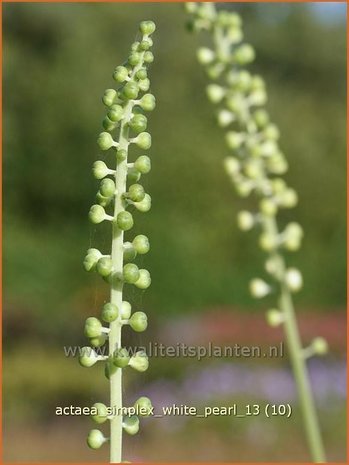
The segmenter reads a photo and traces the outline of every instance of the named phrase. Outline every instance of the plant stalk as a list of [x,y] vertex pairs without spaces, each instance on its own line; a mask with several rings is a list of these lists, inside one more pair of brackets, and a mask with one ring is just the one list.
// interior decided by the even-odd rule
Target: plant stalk
[[[118,161],[116,165],[115,181],[116,189],[114,215],[114,220],[112,234],[112,247],[111,256],[114,272],[121,276],[123,268],[123,230],[119,229],[116,223],[117,215],[124,210],[124,206],[123,195],[126,191],[127,167],[127,159],[122,161]],[[120,463],[122,455],[122,415],[115,414],[110,422],[110,463]],[[115,372],[110,374],[110,406],[114,409],[122,409],[122,369],[118,368]],[[112,355],[116,349],[121,347],[121,319],[119,315],[119,318],[110,324],[109,341],[109,355]],[[122,303],[123,283],[121,279],[119,280],[112,280],[110,302],[116,305],[120,310]],[[128,146],[128,126],[122,123],[120,130],[119,147],[121,149],[127,150]],[[131,104],[129,103],[125,110],[131,111]]]
[[[123,268],[123,253],[124,231],[118,228],[116,221],[118,213],[125,210],[124,194],[127,192],[127,178],[128,166],[127,157],[123,160],[117,160],[116,166],[115,179],[116,192],[115,194],[114,219],[112,231],[112,245],[111,258],[113,265],[113,271],[116,276],[122,276]],[[123,417],[121,413],[114,415],[110,422],[110,463],[121,463],[122,459],[122,449]],[[118,368],[115,372],[110,374],[110,407],[117,412],[121,412],[122,404],[122,369]],[[128,156],[129,136],[129,129],[128,122],[131,116],[134,103],[131,99],[124,108],[124,116],[120,126],[119,143],[118,150],[125,150]],[[121,331],[122,325],[120,314],[117,320],[110,323],[109,342],[109,355],[112,355],[116,349],[121,348]],[[121,278],[119,279],[112,279],[110,301],[120,309],[123,301],[123,282]],[[133,69],[132,78],[140,68],[143,61],[144,53],[141,53],[142,59],[139,64]]]
[[[312,459],[316,463],[326,463],[326,458],[319,423],[309,377],[308,369],[306,365],[306,361],[303,355],[303,349],[295,313],[292,296],[285,283],[282,280],[279,305],[281,311],[284,316],[284,329],[288,351],[294,375],[304,422],[305,433]],[[283,257],[279,253],[275,252],[271,255],[278,264],[280,275],[283,276],[286,268]],[[268,220],[268,229],[276,234],[278,233],[275,217]]]

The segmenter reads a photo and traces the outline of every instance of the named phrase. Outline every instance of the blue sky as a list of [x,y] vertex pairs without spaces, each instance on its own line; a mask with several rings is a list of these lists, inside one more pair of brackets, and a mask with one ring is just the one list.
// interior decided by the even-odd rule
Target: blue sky
[[346,10],[347,6],[346,3],[328,2],[313,2],[308,4],[308,6],[320,20],[324,22],[331,23],[346,22]]

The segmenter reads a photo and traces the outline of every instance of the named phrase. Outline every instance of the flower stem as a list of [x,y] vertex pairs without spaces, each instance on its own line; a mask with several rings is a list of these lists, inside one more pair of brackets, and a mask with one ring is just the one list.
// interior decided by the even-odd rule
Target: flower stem
[[[117,414],[110,422],[110,463],[120,463],[122,451],[122,416]],[[119,212],[124,211],[123,197],[122,196],[126,191],[127,167],[127,159],[117,162],[115,178],[116,189],[114,215],[115,221]],[[118,226],[114,220],[112,235],[112,248],[111,257],[114,271],[121,275],[123,267],[123,239],[124,233]],[[110,374],[110,406],[113,408],[121,409],[122,405],[122,369],[118,368],[115,372]],[[112,355],[116,349],[121,347],[121,322],[120,317],[110,324],[109,341],[109,355]],[[120,308],[122,303],[123,281],[113,280],[111,287],[111,293],[110,302]],[[128,125],[122,124],[119,137],[120,149],[127,150],[128,142]],[[131,111],[132,105],[129,103],[124,113]]]
[[285,317],[284,327],[289,355],[293,370],[297,387],[304,422],[304,426],[308,443],[312,458],[315,463],[322,463],[326,462],[325,453],[321,435],[311,387],[306,362],[303,356],[301,342],[292,299],[289,290],[283,284],[280,299],[280,309],[283,313]]
[[[116,165],[115,180],[116,189],[115,196],[114,219],[112,234],[112,245],[111,258],[113,265],[113,269],[116,276],[121,276],[123,269],[123,254],[124,232],[117,226],[116,219],[119,213],[125,210],[124,195],[127,190],[127,174],[128,166],[127,157],[122,160],[118,160]],[[110,463],[120,463],[122,460],[122,434],[123,430],[122,425],[123,417],[116,413],[114,417],[110,422]],[[110,408],[115,408],[121,411],[122,405],[122,369],[118,368],[115,372],[110,374]],[[128,122],[132,113],[134,103],[131,99],[124,108],[124,117],[121,123],[118,150],[124,150],[128,155],[129,137],[129,129]],[[110,324],[109,341],[109,355],[112,355],[116,349],[121,348],[121,330],[122,326],[121,317]],[[110,302],[120,308],[123,300],[123,280],[112,280]],[[134,68],[132,78],[141,66],[140,64]]]
[[[306,436],[310,452],[314,463],[322,463],[326,462],[326,458],[317,415],[307,367],[305,359],[303,355],[303,348],[300,335],[291,294],[286,284],[281,280],[281,285],[279,305],[280,310],[284,316],[284,329],[288,351],[298,392],[303,417]],[[278,264],[280,277],[284,276],[286,269],[284,258],[277,252],[273,252],[271,255],[274,260]],[[277,235],[278,231],[277,224],[275,218],[271,217],[265,225],[267,230]]]

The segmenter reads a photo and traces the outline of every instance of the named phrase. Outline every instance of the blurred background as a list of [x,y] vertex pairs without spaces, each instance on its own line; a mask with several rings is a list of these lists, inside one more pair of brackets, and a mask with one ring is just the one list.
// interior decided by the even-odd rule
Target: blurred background
[[[141,19],[153,19],[157,24],[154,51],[156,58],[150,73],[158,105],[148,121],[153,136],[152,171],[144,182],[154,201],[150,214],[137,214],[135,231],[147,234],[151,240],[151,253],[144,258],[144,265],[151,271],[153,282],[146,294],[131,289],[126,292],[135,309],[145,309],[151,323],[148,332],[134,337],[125,332],[125,341],[140,344],[150,342],[229,345],[236,343],[265,346],[282,341],[281,331],[268,329],[263,317],[268,304],[250,299],[247,281],[263,274],[263,255],[257,248],[255,235],[239,233],[236,226],[236,212],[248,203],[237,199],[220,163],[228,151],[204,92],[206,79],[194,56],[201,39],[185,31],[186,16],[180,4],[3,4],[4,102],[3,106],[4,224],[4,331],[3,378],[4,462],[94,462],[108,460],[108,447],[96,452],[88,450],[84,439],[92,424],[87,417],[56,417],[55,406],[88,405],[100,400],[108,404],[108,385],[101,368],[82,369],[74,358],[64,358],[63,346],[85,344],[82,327],[87,316],[97,315],[108,294],[108,287],[96,276],[85,273],[81,263],[91,243],[107,248],[110,240],[108,229],[90,226],[86,216],[98,186],[91,174],[91,165],[98,157],[96,142],[104,112],[100,97],[113,83],[111,76],[114,67],[124,61]],[[346,56],[346,12],[344,3],[224,4],[243,15],[246,39],[256,47],[257,59],[250,69],[265,76],[269,91],[268,109],[282,132],[281,144],[291,164],[286,181],[298,191],[301,204],[283,219],[295,218],[307,231],[302,250],[288,259],[304,272],[305,288],[295,299],[304,343],[321,334],[327,338],[332,349],[328,356],[309,362],[326,447],[330,461],[345,461],[345,421],[346,183],[345,137]],[[150,395],[156,406],[180,403],[195,406],[290,402],[294,410],[291,419],[257,417],[241,420],[227,417],[146,419],[137,437],[125,437],[125,461],[308,461],[308,457],[288,357],[272,360],[252,360],[161,358],[151,360],[151,368],[145,374],[126,373],[124,389],[125,403],[133,403],[139,394]]]

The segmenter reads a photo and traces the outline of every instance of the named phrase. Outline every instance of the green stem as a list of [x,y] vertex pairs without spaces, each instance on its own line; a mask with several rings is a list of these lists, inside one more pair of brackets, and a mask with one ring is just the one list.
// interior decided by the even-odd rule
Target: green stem
[[[295,313],[292,297],[289,290],[282,280],[280,299],[279,303],[280,309],[284,316],[284,328],[289,355],[297,387],[300,404],[303,417],[306,436],[312,459],[316,463],[322,463],[326,462],[326,458],[317,415],[307,367],[303,352],[303,348],[300,336]],[[280,276],[284,276],[286,267],[283,257],[276,252],[271,256],[277,261],[279,268]],[[274,218],[270,218],[266,227],[270,231],[277,235],[277,225]]]
[[[115,177],[116,193],[115,198],[114,219],[112,235],[112,248],[111,257],[113,264],[113,269],[118,275],[122,276],[123,264],[123,231],[119,229],[116,223],[116,219],[118,214],[125,209],[124,206],[123,195],[126,191],[127,167],[127,159],[117,162]],[[110,463],[120,463],[122,455],[122,415],[115,415],[110,422]],[[115,372],[110,374],[110,407],[118,409],[122,409],[122,369],[118,368]],[[121,347],[121,320],[120,317],[110,324],[109,341],[109,355],[112,355],[116,349]],[[113,280],[111,287],[111,293],[110,302],[116,305],[120,310],[122,303],[123,284],[122,280]],[[127,151],[128,145],[128,126],[123,122],[128,120],[124,119],[120,129],[119,148]],[[125,109],[125,113],[130,113],[132,109],[132,105],[130,102]]]
[[[113,230],[112,231],[112,246],[111,257],[115,276],[122,276],[123,268],[123,252],[124,234],[123,230],[119,229],[116,223],[117,216],[120,212],[125,210],[124,194],[127,192],[127,177],[128,165],[126,156],[124,160],[118,160],[116,165],[115,180],[116,191],[115,198]],[[123,415],[116,413],[110,421],[110,463],[120,463],[122,460],[122,451]],[[121,413],[122,403],[122,369],[118,368],[114,373],[110,373],[110,407]],[[128,156],[129,136],[129,129],[128,122],[131,116],[134,103],[131,99],[124,108],[124,113],[120,128],[118,150],[124,150]],[[121,316],[110,324],[109,341],[109,355],[112,355],[117,348],[121,348],[121,329],[122,327]],[[122,279],[112,279],[110,303],[115,304],[120,310],[123,300],[123,283]],[[142,53],[140,64],[135,67],[131,76],[131,80],[142,66],[144,53]]]

